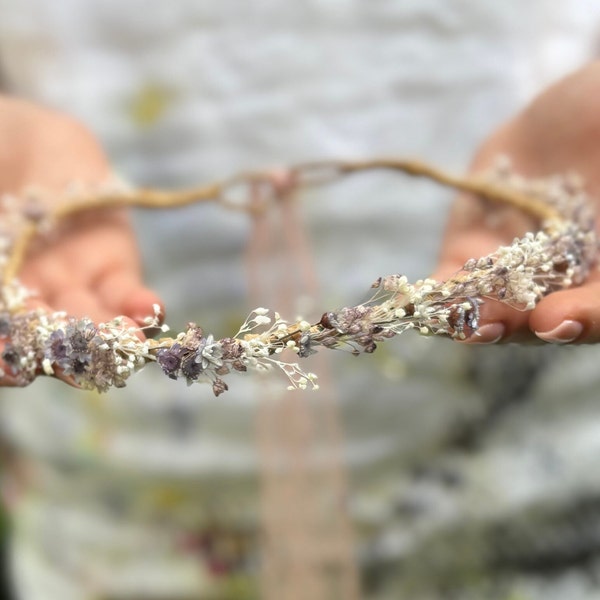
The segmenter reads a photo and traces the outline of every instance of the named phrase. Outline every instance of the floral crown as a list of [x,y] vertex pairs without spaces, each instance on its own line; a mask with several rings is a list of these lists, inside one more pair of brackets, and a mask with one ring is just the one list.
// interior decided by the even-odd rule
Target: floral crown
[[[0,266],[3,284],[0,290],[0,338],[6,343],[2,356],[6,370],[23,386],[40,376],[63,372],[84,388],[104,391],[112,387],[123,387],[132,374],[151,362],[157,363],[168,378],[210,383],[216,396],[229,389],[223,378],[231,372],[266,371],[278,366],[289,378],[289,389],[317,388],[316,375],[303,371],[298,361],[322,349],[346,349],[355,354],[374,352],[379,343],[413,328],[422,335],[440,335],[461,340],[478,333],[480,306],[489,298],[522,310],[531,310],[546,294],[583,283],[594,264],[598,247],[594,212],[579,180],[571,175],[529,181],[515,174],[505,164],[482,176],[456,177],[415,161],[384,159],[362,162],[328,161],[300,165],[282,171],[246,174],[199,188],[172,192],[129,189],[120,184],[108,184],[91,192],[70,192],[57,208],[44,209],[35,192],[20,200],[8,195],[2,196],[3,228],[0,237]],[[217,339],[193,323],[176,336],[141,340],[140,329],[125,326],[122,316],[106,323],[94,323],[89,318],[76,319],[63,312],[50,313],[27,309],[27,299],[34,295],[17,280],[21,265],[34,237],[47,234],[60,221],[81,212],[101,208],[129,206],[164,208],[214,200],[228,207],[253,211],[265,210],[265,204],[241,205],[233,200],[239,186],[268,188],[276,199],[294,188],[327,184],[343,176],[372,169],[387,169],[425,177],[456,189],[476,194],[487,201],[511,206],[535,218],[541,227],[484,257],[469,259],[458,272],[445,281],[426,279],[410,284],[405,276],[394,274],[380,277],[372,284],[373,292],[368,302],[324,312],[318,323],[288,322],[277,313],[264,308],[255,308],[233,336]],[[161,323],[160,308],[155,305],[154,314],[145,321],[148,328],[169,329]]]

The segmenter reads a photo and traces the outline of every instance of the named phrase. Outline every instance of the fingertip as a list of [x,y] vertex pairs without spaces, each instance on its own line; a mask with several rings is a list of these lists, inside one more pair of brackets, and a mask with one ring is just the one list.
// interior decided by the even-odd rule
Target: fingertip
[[468,344],[490,344],[499,343],[506,335],[506,328],[503,322],[491,322],[481,326],[471,335],[464,342]]
[[132,319],[138,326],[143,326],[148,324],[148,318],[157,319],[159,324],[163,323],[165,314],[165,308],[163,302],[156,293],[147,288],[139,288],[131,293],[125,300],[122,309],[122,313]]
[[565,344],[571,343],[576,341],[580,338],[584,331],[584,326],[579,322],[571,319],[567,319],[562,321],[556,326],[548,330],[534,330],[535,335],[541,340],[548,343]]
[[23,387],[23,385],[13,376],[8,373],[8,371],[3,362],[0,366],[0,387]]
[[[483,298],[483,303],[480,308],[479,327],[468,337],[461,342],[468,344],[490,344],[514,342],[525,343],[530,343],[536,339],[528,327],[529,312],[517,309],[503,302],[490,298]],[[443,281],[455,274],[461,268],[456,261],[442,261],[431,277],[437,281]]]
[[100,303],[95,293],[84,289],[65,289],[61,294],[52,298],[52,304],[55,310],[63,311],[68,315],[77,319],[88,318],[95,322],[105,322],[111,320],[117,314]]
[[530,341],[533,336],[528,328],[529,313],[519,310],[495,300],[485,299],[480,311],[480,322],[477,331],[465,341],[469,343],[487,344]]
[[579,343],[595,343],[600,341],[600,283],[596,282],[582,287],[553,293],[540,301],[530,317],[530,329],[539,339],[545,342],[558,344]]
[[65,374],[63,369],[56,367],[52,376],[58,380],[63,382],[71,387],[79,390],[83,389],[82,386],[75,382],[73,377]]

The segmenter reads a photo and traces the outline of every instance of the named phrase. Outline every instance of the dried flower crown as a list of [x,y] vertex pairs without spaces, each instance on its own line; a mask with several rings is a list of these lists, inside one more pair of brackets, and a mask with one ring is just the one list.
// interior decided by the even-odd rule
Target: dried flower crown
[[[594,212],[580,182],[572,177],[558,176],[542,180],[525,180],[503,166],[482,177],[458,178],[412,160],[375,160],[363,162],[330,161],[296,166],[275,177],[268,173],[252,173],[200,188],[176,192],[109,188],[72,195],[52,211],[42,211],[33,194],[26,200],[3,196],[3,229],[0,233],[0,267],[3,273],[0,294],[0,338],[6,342],[2,357],[7,368],[20,385],[28,384],[41,374],[52,375],[59,369],[84,388],[101,390],[124,386],[128,377],[148,363],[155,361],[169,378],[211,383],[216,396],[229,389],[222,377],[233,371],[266,371],[278,366],[289,377],[290,389],[318,388],[314,374],[304,372],[297,362],[284,360],[287,353],[304,359],[321,348],[343,348],[355,354],[374,352],[378,343],[413,328],[423,335],[441,335],[462,340],[478,331],[480,306],[487,299],[494,299],[523,310],[531,310],[542,297],[554,291],[582,283],[595,263],[598,247]],[[402,275],[381,276],[372,286],[374,293],[366,303],[325,312],[317,323],[285,321],[278,313],[261,308],[255,309],[233,336],[217,340],[193,323],[176,336],[141,340],[136,329],[125,327],[121,317],[100,325],[59,312],[50,314],[25,308],[32,293],[19,283],[18,272],[30,243],[36,235],[43,235],[58,221],[79,212],[101,207],[127,206],[168,207],[210,200],[236,206],[228,192],[240,185],[265,185],[282,194],[282,187],[320,185],[354,172],[382,168],[423,176],[451,187],[476,194],[489,201],[512,206],[536,218],[542,225],[537,233],[529,233],[487,256],[468,260],[461,270],[445,281],[421,280],[412,284]],[[155,306],[155,314],[147,319],[148,326],[160,326],[159,308]]]

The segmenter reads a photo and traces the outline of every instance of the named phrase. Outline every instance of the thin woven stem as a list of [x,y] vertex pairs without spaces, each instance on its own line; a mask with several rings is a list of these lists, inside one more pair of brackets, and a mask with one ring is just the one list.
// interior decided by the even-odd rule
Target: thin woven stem
[[[559,216],[556,210],[535,198],[495,185],[476,177],[461,177],[453,175],[418,161],[386,158],[361,161],[320,161],[296,166],[289,169],[290,180],[301,187],[303,173],[327,170],[339,177],[363,171],[384,169],[404,172],[408,175],[427,178],[455,189],[476,194],[488,200],[514,207],[540,220],[554,219]],[[74,198],[52,210],[48,216],[51,221],[63,220],[79,213],[101,208],[136,207],[157,209],[174,208],[204,202],[219,202],[230,208],[237,208],[249,211],[257,209],[250,206],[237,206],[226,199],[225,192],[234,185],[241,183],[271,182],[271,172],[250,172],[219,182],[215,182],[204,186],[176,191],[169,191],[150,189],[140,189],[124,193],[85,195]],[[27,251],[35,235],[36,225],[31,223],[16,240],[3,276],[4,285],[17,277]]]

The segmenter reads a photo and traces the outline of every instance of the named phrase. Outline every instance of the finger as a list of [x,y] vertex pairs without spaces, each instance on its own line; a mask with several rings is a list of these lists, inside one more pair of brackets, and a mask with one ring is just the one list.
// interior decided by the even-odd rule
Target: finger
[[[472,344],[486,344],[512,342],[519,342],[524,343],[538,341],[529,328],[529,312],[519,310],[504,303],[488,298],[483,298],[483,303],[480,309],[479,325],[476,331],[462,342]],[[461,269],[463,264],[451,260],[447,260],[440,265],[438,271],[431,277],[437,281],[444,281],[457,273]]]
[[[53,372],[50,376],[55,378],[72,387],[76,389],[83,389],[81,385],[80,385],[74,380],[73,376],[65,374],[63,369],[57,366],[53,367]],[[41,373],[42,375],[46,375],[46,373]]]
[[133,290],[122,307],[122,314],[129,316],[140,326],[147,325],[147,317],[156,318],[159,325],[164,322],[165,312],[164,304],[155,292],[145,287],[139,287]]
[[94,293],[84,289],[76,288],[71,288],[62,290],[51,299],[54,310],[66,311],[67,315],[80,319],[86,317],[97,323],[111,321],[116,315],[111,311],[106,309],[104,305],[100,303]]
[[520,310],[498,301],[484,298],[484,303],[480,309],[479,326],[475,333],[463,342],[471,344],[476,343],[481,344],[504,343],[512,342],[525,343],[532,342],[536,340],[529,327],[530,312]]
[[5,366],[3,361],[0,361],[0,365],[2,368],[4,373],[0,378],[0,387],[23,387],[23,385],[13,376],[8,373]]
[[96,282],[94,291],[98,300],[107,310],[111,311],[116,315],[124,315],[130,318],[139,325],[144,325],[146,317],[154,317],[156,304],[160,310],[159,319],[161,323],[164,316],[164,305],[156,293],[141,284],[137,272],[133,272],[129,269],[124,268],[118,271],[107,274],[100,280]]
[[[138,324],[132,319],[126,315],[120,315],[109,309],[99,302],[96,294],[87,290],[78,289],[65,291],[61,296],[56,296],[57,305],[56,310],[62,310],[66,312],[69,317],[82,318],[87,317],[97,324],[111,321],[118,316],[122,317],[122,326],[125,328],[133,328],[138,329]],[[140,331],[140,337],[143,338],[143,334]]]
[[600,296],[600,274],[595,273],[584,286],[567,290],[556,292],[542,299],[531,315],[529,325],[531,330],[541,341],[560,344],[573,343],[593,343],[600,342],[600,304],[598,300]]

